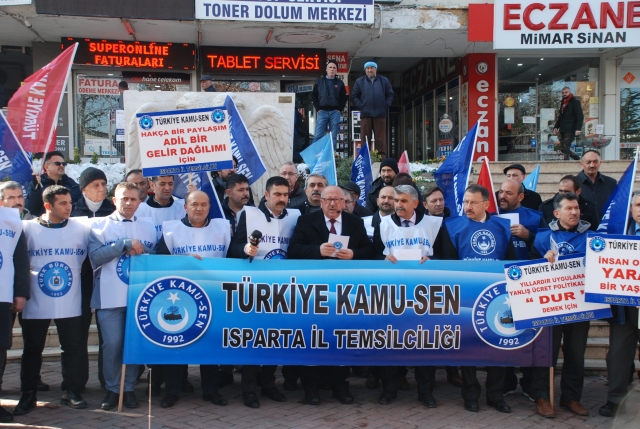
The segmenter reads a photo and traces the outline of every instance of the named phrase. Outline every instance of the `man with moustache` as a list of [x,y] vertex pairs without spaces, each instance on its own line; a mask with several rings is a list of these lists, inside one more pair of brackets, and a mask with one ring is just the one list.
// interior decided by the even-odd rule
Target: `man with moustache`
[[[516,257],[512,239],[509,221],[489,214],[487,210],[489,203],[489,192],[482,186],[475,184],[467,187],[463,201],[464,216],[446,219],[434,246],[434,253],[439,259],[448,260],[515,260]],[[502,367],[487,367],[486,391],[487,405],[494,407],[499,412],[510,413],[511,409],[503,398],[503,379],[506,370]],[[481,387],[476,376],[476,367],[461,367],[461,373],[463,382],[462,393],[465,411],[478,412]],[[484,239],[492,244],[488,247],[481,249],[473,245],[472,236],[478,241]]]
[[[136,184],[131,182],[123,182],[116,186],[112,200],[116,208],[113,213],[92,225],[89,240],[89,255],[92,265],[96,269],[93,292],[91,299],[91,308],[95,309],[101,332],[101,347],[103,355],[103,371],[107,395],[100,406],[103,410],[113,409],[118,404],[122,366],[129,278],[129,267],[132,256],[148,253],[153,253],[156,243],[155,227],[149,220],[137,218],[134,214],[140,204],[139,190]],[[139,405],[134,393],[134,388],[138,374],[138,365],[127,365],[125,375],[123,405],[128,408],[137,408]]]
[[307,198],[307,202],[304,209],[300,211],[304,214],[308,214],[317,211],[321,210],[321,196],[323,191],[328,185],[328,180],[324,175],[317,173],[311,173],[308,177],[306,182],[305,191]]
[[598,217],[598,224],[604,214],[604,208],[618,181],[610,176],[606,176],[598,171],[602,164],[600,153],[592,149],[585,152],[582,156],[580,163],[582,170],[577,176],[582,188],[581,196],[586,199],[594,203]]
[[[524,188],[524,197],[519,205],[532,210],[538,210],[538,207],[542,204],[542,200],[539,194],[534,191]],[[514,164],[505,168],[503,171],[505,175],[508,179],[512,179],[523,185],[526,173],[526,170],[524,166],[520,164]],[[496,192],[496,199],[498,199],[498,192]]]
[[[417,251],[415,257],[421,264],[434,255],[433,246],[443,220],[439,217],[425,216],[424,213],[416,210],[420,204],[417,191],[410,185],[399,185],[394,188],[394,203],[395,213],[382,219],[380,225],[375,228],[374,237],[374,249],[377,257],[396,263],[397,259],[395,254],[396,250],[410,250]],[[426,407],[435,408],[437,403],[433,395],[433,390],[435,386],[435,375],[436,367],[432,366],[426,367],[416,366],[415,371],[415,377],[418,387],[418,398]],[[396,398],[402,376],[399,366],[386,366],[382,368],[383,391],[379,398],[378,402],[383,405],[389,404]],[[404,243],[399,246],[395,243]]]
[[17,182],[13,181],[7,181],[0,184],[0,206],[3,207],[16,208],[19,212],[21,220],[29,220],[34,218],[29,211],[24,205],[25,204],[25,200],[21,185]]
[[378,210],[377,202],[376,201],[381,188],[387,186],[391,186],[395,178],[399,171],[397,161],[392,158],[384,158],[380,165],[380,176],[373,183],[366,200],[366,208],[374,212]]
[[65,186],[71,191],[73,205],[81,198],[81,190],[75,181],[65,174],[65,169],[67,164],[62,153],[58,151],[52,151],[45,155],[43,168],[44,174],[40,175],[34,173],[33,180],[28,189],[25,204],[25,206],[33,216],[39,216],[44,213],[43,198],[42,199],[43,191],[49,186],[56,185]]
[[[321,197],[321,210],[301,216],[298,220],[288,248],[288,259],[318,259],[336,258],[340,260],[367,260],[373,258],[373,249],[367,236],[363,221],[354,215],[345,212],[344,196],[341,189],[336,186],[327,186],[323,191]],[[308,405],[320,405],[319,388],[320,384],[325,382],[332,386],[333,397],[343,404],[353,404],[353,396],[349,390],[349,384],[346,380],[350,372],[348,366],[338,367],[320,366],[312,367],[306,366],[301,368],[301,378],[305,393],[305,399]],[[338,249],[329,241],[330,233],[349,237],[347,248]]]
[[249,203],[251,193],[247,177],[241,174],[234,174],[226,181],[227,188],[225,192],[225,198],[221,203],[224,215],[231,225],[232,236],[235,234],[241,214],[245,208]]
[[[539,231],[535,238],[530,255],[530,259],[539,259],[544,257],[551,263],[555,262],[557,256],[567,255],[575,253],[584,253],[586,249],[586,233],[589,229],[589,223],[581,220],[578,198],[575,194],[558,194],[554,200],[554,216],[558,219],[549,223],[549,229]],[[579,416],[588,416],[588,410],[580,404],[584,381],[584,356],[586,349],[590,322],[588,321],[553,326],[553,367],[557,363],[561,342],[564,360],[561,381],[561,387],[560,406]],[[555,418],[555,413],[549,399],[549,368],[536,366],[533,370],[532,396],[536,403],[536,411],[541,415],[548,418]],[[626,373],[628,378],[630,364],[625,366]]]
[[184,200],[176,199],[172,196],[175,182],[174,176],[156,176],[152,178],[154,193],[150,195],[146,203],[140,204],[135,216],[152,218],[155,226],[158,241],[162,238],[162,230],[164,221],[177,220],[183,218],[185,214]]
[[[285,178],[278,176],[267,179],[264,200],[258,207],[246,207],[240,218],[237,231],[232,241],[227,257],[232,258],[245,258],[253,257],[259,259],[287,259],[289,243],[297,221],[300,215],[300,211],[296,209],[287,209],[289,190],[289,183]],[[241,382],[244,404],[251,408],[260,408],[259,400],[254,392],[260,378],[261,394],[277,402],[286,402],[286,397],[275,387],[275,377],[276,365],[243,365]],[[261,231],[263,239],[257,246],[250,243],[250,236],[254,230]]]
[[[165,221],[163,227],[163,235],[156,249],[156,254],[184,254],[181,249],[201,246],[212,249],[190,255],[200,260],[204,258],[225,258],[228,251],[231,238],[230,228],[227,219],[209,219],[210,201],[209,196],[204,192],[196,190],[188,193],[184,206],[187,215],[180,220]],[[165,395],[161,402],[161,408],[172,408],[179,399],[179,395],[183,387],[187,365],[163,365],[165,388]],[[220,406],[227,405],[227,400],[218,391],[220,383],[220,373],[218,365],[200,365],[203,394],[203,399]]]

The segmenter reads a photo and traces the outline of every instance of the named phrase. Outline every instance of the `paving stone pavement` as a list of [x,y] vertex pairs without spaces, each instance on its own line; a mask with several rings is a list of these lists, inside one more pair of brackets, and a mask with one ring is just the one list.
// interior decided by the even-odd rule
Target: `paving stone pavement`
[[[612,420],[599,416],[598,410],[606,398],[606,380],[601,377],[586,377],[582,403],[590,412],[590,417],[579,417],[559,408],[556,419],[545,419],[535,414],[535,405],[519,392],[505,397],[514,412],[502,414],[486,406],[483,396],[480,401],[481,409],[477,414],[463,410],[459,389],[447,384],[445,370],[438,370],[435,395],[439,402],[437,409],[428,409],[417,401],[417,392],[412,368],[407,376],[411,387],[410,391],[400,391],[397,400],[385,407],[376,403],[380,390],[370,390],[365,387],[365,379],[353,376],[349,378],[356,403],[344,406],[332,398],[329,390],[321,391],[321,405],[315,407],[303,404],[303,392],[299,385],[298,391],[282,391],[288,396],[288,403],[277,403],[262,397],[260,409],[249,409],[243,405],[240,387],[240,374],[236,373],[234,385],[223,387],[220,392],[230,401],[226,407],[220,407],[202,400],[198,367],[189,367],[189,379],[196,388],[194,393],[182,394],[178,403],[171,409],[160,409],[161,396],[152,398],[150,427],[155,429],[210,428],[424,428],[434,429],[443,428],[463,429],[484,428],[499,429],[556,428],[560,429],[591,428],[640,429],[640,387],[636,379],[630,393],[625,413]],[[56,362],[44,362],[41,378],[53,388],[48,392],[38,392],[38,407],[25,416],[16,417],[13,424],[0,425],[2,427],[61,428],[149,428],[147,397],[144,392],[146,383],[142,382],[136,386],[136,393],[142,407],[120,413],[99,410],[99,405],[105,395],[98,382],[96,361],[90,363],[91,377],[83,396],[90,406],[84,410],[75,410],[59,405],[60,365]],[[11,411],[19,398],[19,364],[11,363],[6,366],[1,405]],[[281,389],[282,377],[278,369],[276,385]],[[478,378],[484,383],[485,372],[479,371]],[[560,379],[556,376],[556,388],[558,392]]]

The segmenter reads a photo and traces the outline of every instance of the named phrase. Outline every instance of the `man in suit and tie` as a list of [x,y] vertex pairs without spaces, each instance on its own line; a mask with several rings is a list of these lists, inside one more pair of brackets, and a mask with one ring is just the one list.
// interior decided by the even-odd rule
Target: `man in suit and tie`
[[[334,258],[344,260],[362,260],[373,259],[373,248],[366,232],[363,221],[359,218],[345,211],[345,201],[342,189],[336,186],[328,186],[321,193],[321,210],[316,211],[299,217],[288,250],[288,259],[321,259]],[[311,405],[319,405],[319,386],[321,381],[325,381],[330,384],[333,391],[333,397],[343,404],[353,404],[353,396],[349,390],[349,384],[346,380],[350,372],[348,366],[336,367],[322,366],[308,367],[301,367],[301,378],[305,393],[306,402]],[[330,234],[349,237],[347,247],[338,249],[330,239]]]

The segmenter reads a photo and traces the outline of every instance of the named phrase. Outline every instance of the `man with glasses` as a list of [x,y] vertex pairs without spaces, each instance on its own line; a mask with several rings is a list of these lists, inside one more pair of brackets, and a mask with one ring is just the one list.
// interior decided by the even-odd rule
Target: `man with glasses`
[[[355,216],[346,212],[342,189],[336,186],[327,186],[321,193],[321,210],[316,211],[299,217],[288,248],[288,259],[307,259],[318,260],[330,258],[335,258],[341,260],[367,260],[373,258],[373,249],[362,220]],[[301,368],[301,377],[307,404],[316,405],[320,404],[319,393],[320,384],[325,382],[330,385],[333,391],[333,397],[343,404],[352,404],[354,399],[349,390],[349,384],[346,380],[350,372],[348,366],[333,367],[325,366],[306,366]],[[349,237],[347,247],[339,250],[329,240],[331,234]]]
[[321,209],[321,196],[323,191],[328,185],[328,181],[324,175],[317,173],[311,173],[307,178],[305,190],[307,200],[304,209],[300,211],[304,214],[312,213]]
[[[511,237],[510,221],[491,215],[487,212],[489,204],[489,192],[482,186],[475,184],[469,186],[465,192],[463,202],[464,216],[446,219],[434,246],[434,253],[439,259],[448,260],[516,260],[515,250]],[[486,391],[487,405],[494,407],[499,412],[510,413],[511,409],[503,399],[503,382],[505,371],[504,367],[487,367]],[[461,367],[463,384],[462,391],[465,411],[478,412],[481,387],[477,379],[475,366]],[[480,247],[477,243],[484,243]]]
[[25,203],[25,206],[34,217],[40,216],[45,213],[42,196],[44,189],[53,185],[58,185],[66,187],[70,192],[73,206],[82,195],[81,190],[76,182],[65,174],[65,168],[67,164],[65,161],[62,153],[58,151],[54,151],[46,154],[43,166],[44,174],[40,175],[34,173],[32,183],[30,184]]
[[285,178],[289,185],[288,187],[289,191],[287,208],[294,209],[303,210],[307,201],[307,197],[303,188],[298,181],[299,177],[298,171],[296,165],[291,161],[287,161],[280,167],[279,176]]
[[558,187],[558,192],[551,198],[545,201],[539,206],[538,210],[542,213],[544,220],[547,225],[557,219],[554,215],[554,200],[557,195],[570,193],[578,196],[578,202],[580,210],[580,220],[587,221],[591,225],[589,229],[594,231],[597,229],[600,219],[595,204],[581,196],[582,189],[580,181],[577,176],[569,175],[565,175],[560,180]]
[[364,218],[369,216],[373,216],[374,213],[370,210],[360,205],[358,202],[360,195],[360,187],[356,183],[350,181],[340,185],[343,190],[345,201],[345,208],[347,212],[355,215],[361,218]]
[[140,200],[141,203],[146,203],[149,198],[149,194],[150,188],[149,179],[144,177],[141,169],[133,169],[128,172],[124,178],[124,182],[135,183],[141,191],[145,198]]

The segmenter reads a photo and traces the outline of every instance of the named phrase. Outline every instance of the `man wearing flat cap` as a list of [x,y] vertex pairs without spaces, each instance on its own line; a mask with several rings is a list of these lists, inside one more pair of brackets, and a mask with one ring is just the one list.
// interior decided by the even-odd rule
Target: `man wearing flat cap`
[[203,92],[217,92],[213,85],[213,77],[210,75],[203,75],[200,80],[201,88]]
[[314,85],[312,95],[313,103],[317,113],[316,118],[316,125],[313,143],[324,136],[328,124],[332,137],[334,146],[335,146],[341,118],[341,113],[344,109],[348,98],[343,81],[336,76],[338,68],[338,63],[334,60],[329,60],[326,64],[326,75],[317,79]]
[[[542,200],[539,194],[531,190],[525,188],[524,193],[524,199],[521,201],[520,206],[525,207],[529,209],[537,211],[541,204],[542,204]],[[503,171],[505,175],[508,179],[513,179],[520,183],[523,183],[526,173],[525,167],[520,164],[514,164],[505,168]],[[496,197],[498,200],[498,192],[496,192]]]
[[338,186],[343,189],[345,200],[345,210],[349,213],[353,214],[361,218],[369,216],[373,216],[374,212],[364,207],[358,203],[361,193],[361,189],[355,182],[349,181]]
[[361,126],[361,141],[371,143],[372,139],[372,130],[375,134],[375,149],[381,154],[383,159],[388,155],[387,145],[386,122],[387,111],[393,102],[394,98],[393,90],[388,79],[377,74],[377,64],[372,61],[367,61],[364,66],[365,72],[365,76],[358,78],[353,88],[353,104],[360,110]]

